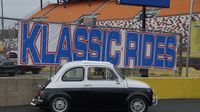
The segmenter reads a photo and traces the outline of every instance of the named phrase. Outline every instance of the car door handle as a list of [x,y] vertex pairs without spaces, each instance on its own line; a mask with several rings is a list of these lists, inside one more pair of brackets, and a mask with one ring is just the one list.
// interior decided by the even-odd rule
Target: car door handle
[[85,84],[84,86],[88,87],[93,85],[91,84]]

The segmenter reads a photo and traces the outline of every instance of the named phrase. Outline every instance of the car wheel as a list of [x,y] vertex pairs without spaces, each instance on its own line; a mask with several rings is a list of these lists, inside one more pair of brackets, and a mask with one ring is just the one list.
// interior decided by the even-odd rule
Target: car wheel
[[128,105],[128,111],[131,112],[147,112],[148,108],[148,105],[146,99],[142,97],[138,96],[137,97],[133,97],[129,100]]
[[7,74],[9,74],[9,76],[13,76],[17,73],[13,72],[11,72]]
[[49,105],[52,112],[67,112],[70,106],[69,101],[66,97],[60,96],[55,96],[57,97],[53,97],[50,102],[50,105]]
[[21,75],[25,74],[25,71],[24,70],[18,70],[18,74],[23,74]]

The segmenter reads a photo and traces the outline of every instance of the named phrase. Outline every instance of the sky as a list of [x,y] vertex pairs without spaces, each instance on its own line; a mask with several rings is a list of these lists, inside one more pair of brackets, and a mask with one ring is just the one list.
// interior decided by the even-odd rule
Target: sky
[[[40,8],[40,0],[3,0],[4,16],[5,17],[23,18],[24,17],[27,15],[31,14],[35,10],[39,8]],[[57,2],[57,0],[43,0],[43,3],[45,3],[49,1],[50,2]],[[1,15],[1,11],[0,12],[0,17]],[[0,9],[1,10],[1,7]]]

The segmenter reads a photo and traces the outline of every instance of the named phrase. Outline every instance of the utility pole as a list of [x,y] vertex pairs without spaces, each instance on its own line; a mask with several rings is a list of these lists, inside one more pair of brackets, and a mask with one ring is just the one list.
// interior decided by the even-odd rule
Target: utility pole
[[88,0],[89,4],[90,7],[91,5],[91,0]]
[[[142,21],[142,30],[145,31],[146,27],[146,6],[143,6],[142,13],[142,19],[141,17]],[[140,74],[141,72],[142,77],[148,77],[148,69],[139,69]]]
[[146,23],[145,25],[146,21],[146,6],[143,6],[142,13],[142,30],[145,30],[146,28]]
[[57,0],[57,1],[58,6],[60,1],[58,0]]
[[66,8],[67,0],[64,0],[64,8]]
[[4,17],[3,4],[3,0],[1,0],[1,10],[2,16],[1,14],[2,27],[2,31],[4,28]]
[[194,0],[191,0],[190,9],[189,22],[190,22],[189,25],[189,32],[187,46],[187,53],[186,66],[186,77],[190,76],[188,75],[189,73],[189,63],[190,49],[190,41],[191,37],[192,25],[192,14],[194,2]]
[[43,0],[40,0],[41,7],[41,11],[43,8]]

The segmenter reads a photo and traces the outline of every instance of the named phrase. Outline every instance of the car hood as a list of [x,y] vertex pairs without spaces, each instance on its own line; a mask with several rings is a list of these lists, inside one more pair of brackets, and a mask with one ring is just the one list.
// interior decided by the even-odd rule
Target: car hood
[[126,80],[128,88],[150,88],[150,87],[147,83],[140,81],[136,80],[132,80],[128,79]]

